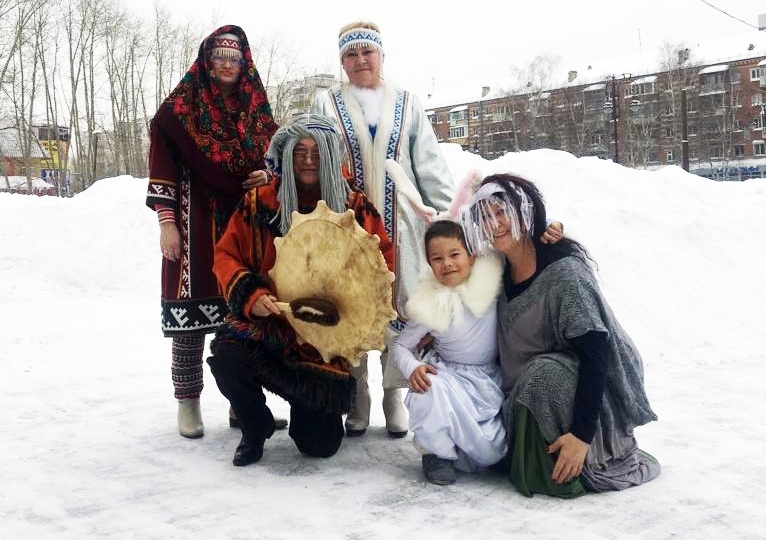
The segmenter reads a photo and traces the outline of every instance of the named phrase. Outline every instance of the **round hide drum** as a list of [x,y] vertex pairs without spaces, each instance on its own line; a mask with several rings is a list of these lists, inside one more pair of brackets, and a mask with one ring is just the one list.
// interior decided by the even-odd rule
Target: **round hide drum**
[[278,300],[284,302],[308,297],[329,300],[338,308],[339,320],[336,326],[325,326],[300,320],[288,312],[284,314],[296,332],[300,341],[308,343],[317,349],[326,363],[336,356],[344,357],[353,366],[358,366],[362,355],[372,349],[382,350],[384,346],[383,338],[388,322],[397,316],[392,306],[392,285],[395,275],[389,271],[379,248],[379,237],[366,232],[356,221],[354,212],[334,213],[321,199],[311,214],[292,213],[291,228],[284,237],[274,239],[277,252],[275,263],[269,274],[275,284]]

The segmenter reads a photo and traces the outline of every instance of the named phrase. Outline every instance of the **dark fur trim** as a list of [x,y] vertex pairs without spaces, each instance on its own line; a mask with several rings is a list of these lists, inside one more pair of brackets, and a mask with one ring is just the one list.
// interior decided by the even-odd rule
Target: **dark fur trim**
[[347,414],[355,397],[356,383],[353,377],[341,379],[330,376],[327,372],[307,369],[301,364],[289,365],[283,360],[279,351],[270,351],[253,341],[247,342],[228,340],[219,337],[211,343],[211,349],[214,355],[225,355],[248,356],[241,360],[247,363],[255,376],[265,389],[283,398],[289,402],[297,402],[308,408],[336,414]]
[[251,273],[241,278],[231,289],[228,301],[229,309],[234,316],[243,320],[248,320],[248,315],[243,312],[246,303],[254,291],[260,288],[269,288],[269,282],[259,274]]

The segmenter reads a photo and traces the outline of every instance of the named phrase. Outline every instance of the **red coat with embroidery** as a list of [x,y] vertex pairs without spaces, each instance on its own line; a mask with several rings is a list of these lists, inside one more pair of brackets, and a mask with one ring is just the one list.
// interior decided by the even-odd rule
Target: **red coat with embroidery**
[[[276,259],[275,237],[281,236],[278,219],[274,219],[279,208],[277,193],[279,180],[247,193],[230,220],[227,228],[216,246],[213,269],[226,298],[231,314],[227,320],[235,319],[250,326],[252,338],[257,340],[264,334],[257,329],[269,327],[273,332],[275,323],[288,341],[292,342],[294,338],[292,330],[284,318],[275,316],[257,317],[251,314],[252,307],[261,295],[267,293],[275,294],[274,284],[267,275]],[[362,192],[352,190],[348,195],[347,208],[355,212],[357,221],[362,228],[380,238],[380,248],[389,270],[393,268],[393,246],[385,231],[383,221],[375,208]],[[299,212],[309,214],[316,206],[318,199],[299,194]],[[318,359],[318,353],[311,348]]]

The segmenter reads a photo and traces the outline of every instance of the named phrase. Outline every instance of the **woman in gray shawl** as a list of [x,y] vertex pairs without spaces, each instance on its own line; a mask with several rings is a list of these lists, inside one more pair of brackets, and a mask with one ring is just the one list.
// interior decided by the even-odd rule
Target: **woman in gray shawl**
[[530,181],[502,173],[485,178],[462,217],[470,250],[475,253],[493,248],[505,256],[504,291],[498,301],[498,342],[505,398],[503,413],[509,439],[510,479],[527,497],[536,492],[569,499],[589,491],[620,490],[652,480],[660,473],[660,465],[652,456],[638,449],[632,429],[656,419],[644,390],[642,360],[633,342],[618,323],[597,284],[586,249],[568,237],[555,244],[542,244],[538,238],[546,226],[546,212],[542,195]]

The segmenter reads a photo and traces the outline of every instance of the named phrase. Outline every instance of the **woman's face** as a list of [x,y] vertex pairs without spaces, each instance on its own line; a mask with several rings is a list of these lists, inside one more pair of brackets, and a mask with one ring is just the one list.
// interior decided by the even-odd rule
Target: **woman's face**
[[296,180],[299,185],[308,186],[317,186],[319,182],[320,163],[319,162],[319,150],[316,142],[313,138],[305,137],[300,139],[293,149],[293,169]]
[[429,240],[427,248],[427,260],[436,279],[442,284],[449,287],[454,287],[465,281],[469,276],[476,257],[469,255],[463,243],[458,238],[440,237],[434,237]]
[[502,253],[507,253],[514,248],[520,243],[521,239],[514,238],[509,216],[503,207],[499,204],[493,202],[489,204],[490,211],[489,216],[486,217],[483,225],[483,229],[490,237],[491,243],[494,248]]
[[210,61],[212,68],[212,75],[219,87],[223,90],[232,90],[236,86],[242,67],[242,60],[219,56],[211,56]]
[[380,81],[380,73],[381,55],[378,49],[370,47],[355,49],[350,49],[342,56],[342,66],[350,81],[354,85],[363,88],[373,88],[377,87]]

